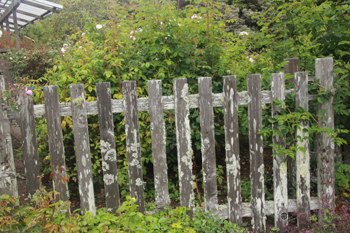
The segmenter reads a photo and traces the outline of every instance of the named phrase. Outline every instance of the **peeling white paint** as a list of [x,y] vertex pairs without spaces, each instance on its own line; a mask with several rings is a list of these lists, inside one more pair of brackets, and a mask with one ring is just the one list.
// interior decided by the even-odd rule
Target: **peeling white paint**
[[82,158],[82,164],[85,168],[86,164],[86,160],[84,156]]
[[143,183],[141,179],[139,178],[137,178],[135,182],[136,182],[136,186],[143,186]]
[[281,163],[279,168],[280,168],[281,173],[283,174],[287,173],[287,166],[286,162],[282,162],[284,163]]
[[104,182],[106,185],[110,185],[114,183],[114,175],[112,174],[105,174],[103,177]]
[[136,166],[139,165],[139,162],[137,158],[134,158],[130,164],[128,165],[132,166]]
[[300,174],[304,179],[306,176],[306,174],[308,170],[305,166],[302,166],[300,169]]
[[110,149],[105,155],[105,160],[108,161],[114,161],[112,162],[116,161],[116,150],[114,149]]
[[109,169],[109,164],[104,161],[102,161],[102,170],[104,171],[108,171]]

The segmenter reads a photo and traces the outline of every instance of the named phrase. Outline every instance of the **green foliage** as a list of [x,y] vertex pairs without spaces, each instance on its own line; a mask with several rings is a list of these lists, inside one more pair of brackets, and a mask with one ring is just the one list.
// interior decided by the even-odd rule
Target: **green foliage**
[[[301,107],[297,107],[297,111],[291,111],[285,101],[274,99],[275,107],[282,107],[282,111],[280,111],[278,116],[277,116],[268,120],[274,125],[278,125],[278,129],[271,128],[267,128],[260,131],[259,134],[269,134],[278,135],[279,137],[283,137],[286,135],[290,135],[290,137],[286,137],[286,144],[289,146],[285,148],[279,145],[273,144],[269,145],[275,150],[274,155],[280,156],[282,153],[294,159],[294,157],[297,151],[305,152],[304,147],[298,146],[298,142],[303,142],[303,140],[312,140],[312,134],[323,132],[332,137],[333,142],[339,146],[347,142],[342,138],[337,136],[341,133],[348,133],[349,131],[344,129],[340,130],[341,129],[336,130],[328,128],[321,127],[319,123],[311,113],[306,111]],[[306,133],[304,137],[298,135],[294,137],[296,130]],[[319,95],[318,102],[322,102],[328,99],[326,98],[321,98],[322,95]],[[293,91],[290,97],[294,98],[295,94]],[[317,116],[322,119],[323,115]],[[294,104],[293,102],[290,104]]]
[[[251,181],[242,179],[241,182],[241,189],[242,201],[245,202],[251,202]],[[273,194],[270,193],[267,188],[269,186],[273,186],[273,180],[272,176],[270,176],[268,171],[265,171],[264,176],[264,185],[265,199],[268,200],[273,200]]]
[[[31,200],[31,204],[24,206],[19,206],[19,200],[8,195],[0,196],[0,200],[1,204],[0,209],[0,230],[3,232],[49,232],[60,231],[61,226],[60,221],[64,218],[70,207],[70,201],[57,201],[57,197],[60,192],[54,191],[47,191],[40,181],[40,187],[33,196]],[[63,183],[64,184],[69,181],[69,177],[64,177],[56,182],[56,190],[57,190],[59,184]],[[52,178],[56,176],[59,172],[59,168],[57,165],[57,170],[51,173]],[[42,177],[41,175],[40,180],[41,182]]]
[[37,46],[31,46],[27,48],[23,48],[19,50],[15,49],[11,49],[6,53],[1,55],[1,58],[6,62],[7,68],[14,77],[19,77],[24,78],[26,77],[30,79],[36,80],[43,77],[47,70],[47,69],[52,68],[54,63],[52,59],[59,53],[57,51],[53,50],[49,47]]
[[[350,7],[350,1],[318,1],[314,0],[300,1],[295,0],[291,1],[275,0],[269,10],[261,14],[255,15],[259,20],[259,24],[262,28],[260,32],[252,36],[252,46],[256,49],[260,50],[265,47],[271,52],[272,64],[275,67],[279,67],[283,58],[290,57],[299,57],[301,62],[301,71],[309,71],[310,75],[314,74],[314,61],[316,57],[334,57],[334,71],[337,75],[334,78],[334,86],[336,90],[334,94],[334,98],[335,128],[346,129],[350,129],[348,120],[349,112],[349,97],[350,95],[348,78],[350,65],[349,64],[350,55],[348,47],[350,36],[350,24],[348,11]],[[340,136],[350,141],[349,134],[341,133]]]
[[338,161],[335,166],[335,180],[336,194],[338,195],[343,193],[344,191],[349,189],[350,179],[350,165],[346,164],[340,164]]
[[[51,204],[50,200],[54,200],[52,195],[53,191],[48,193],[42,189],[38,195],[39,199],[35,199],[35,201],[46,202],[38,206],[21,206],[19,209],[11,207],[10,203],[15,203],[16,199],[7,195],[1,196],[0,219],[1,224],[0,229],[3,231],[34,232],[55,232],[59,231],[68,232],[174,232],[245,232],[245,229],[238,226],[225,220],[211,217],[211,213],[195,212],[192,219],[186,213],[186,208],[182,207],[151,215],[145,215],[136,211],[137,207],[135,204],[136,200],[127,196],[126,200],[118,210],[116,214],[107,213],[106,208],[99,208],[95,217],[89,211],[83,216],[78,214],[78,210],[71,214],[67,214],[61,211],[55,211],[55,209],[63,208],[63,202],[59,203]],[[12,216],[8,214],[12,211]]]
[[[58,85],[60,90],[60,101],[69,103],[69,84],[85,83],[85,94],[87,101],[96,101],[95,83],[110,81],[112,97],[116,99],[122,99],[121,83],[125,80],[136,80],[138,87],[138,97],[147,97],[147,81],[151,79],[160,79],[163,83],[163,95],[170,95],[172,91],[172,83],[174,78],[187,77],[191,93],[198,93],[198,77],[210,75],[213,79],[213,92],[222,92],[222,76],[227,74],[228,66],[227,60],[223,59],[226,41],[231,40],[232,36],[223,30],[225,23],[213,20],[214,16],[222,15],[216,8],[216,3],[198,9],[190,7],[178,12],[172,3],[155,4],[145,1],[135,1],[132,5],[132,11],[129,5],[117,12],[117,20],[103,21],[99,24],[92,18],[84,22],[84,28],[72,36],[73,40],[77,42],[69,47],[63,56],[56,56],[56,65],[44,76],[51,85]],[[116,143],[118,154],[118,174],[122,195],[126,195],[128,179],[126,158],[123,114],[115,114],[114,119]],[[152,169],[151,163],[152,159],[150,131],[150,118],[148,113],[140,112],[139,117],[143,171],[145,177]],[[94,181],[97,188],[102,185],[98,125],[97,116],[89,116],[89,129]],[[68,170],[72,180],[76,175],[74,168],[74,150],[71,118],[65,117],[62,122]],[[174,111],[168,111],[166,115],[167,137],[167,147],[169,167],[176,169],[174,118]],[[191,110],[191,125],[195,148],[195,157],[200,157],[200,130],[198,118],[199,110]],[[216,117],[215,132],[219,137],[218,141],[224,149],[223,124],[223,111],[220,109],[215,112],[220,117]],[[45,120],[39,120],[39,125],[43,124]]]

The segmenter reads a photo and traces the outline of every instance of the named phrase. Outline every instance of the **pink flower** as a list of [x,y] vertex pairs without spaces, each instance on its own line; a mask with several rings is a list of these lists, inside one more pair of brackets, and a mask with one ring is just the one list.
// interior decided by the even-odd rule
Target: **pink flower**
[[22,87],[22,90],[24,90],[24,87]]
[[9,91],[13,92],[15,90],[12,89]]
[[26,90],[26,94],[30,96],[32,96],[32,90]]
[[12,84],[17,87],[19,85],[15,83],[16,84]]

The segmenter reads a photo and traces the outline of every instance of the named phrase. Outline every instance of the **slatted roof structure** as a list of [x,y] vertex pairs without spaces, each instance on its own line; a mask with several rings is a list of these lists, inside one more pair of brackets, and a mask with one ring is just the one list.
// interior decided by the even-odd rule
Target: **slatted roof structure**
[[32,24],[37,20],[43,19],[47,16],[52,13],[58,13],[60,9],[63,9],[63,6],[46,0],[0,0],[0,24],[3,31],[5,30],[8,32],[14,32],[16,37],[16,47],[19,48],[19,39],[18,32],[21,28],[25,27],[30,24]]

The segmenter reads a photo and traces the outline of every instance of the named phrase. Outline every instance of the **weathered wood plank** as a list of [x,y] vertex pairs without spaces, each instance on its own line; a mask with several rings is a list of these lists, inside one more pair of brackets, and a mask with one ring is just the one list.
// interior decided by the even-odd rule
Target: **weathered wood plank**
[[[296,182],[295,178],[296,172],[296,160],[289,157],[288,159],[287,166],[288,166],[287,170],[289,174],[288,177],[289,187],[290,197],[292,198],[296,198],[296,191],[291,186],[296,187]],[[295,83],[294,76],[295,73],[300,71],[300,60],[297,56],[297,58],[290,58],[284,59],[284,61],[288,61],[288,64],[284,66],[284,73],[292,75],[293,79],[292,77],[289,81],[291,83]]]
[[164,116],[162,92],[162,84],[161,80],[149,80],[148,83],[148,88],[151,128],[152,147],[153,163],[154,174],[155,192],[155,197],[158,211],[163,211],[165,206],[170,204],[168,185],[167,163],[166,152],[166,138]]
[[[222,219],[227,219],[229,218],[228,207],[227,205],[218,205],[218,210],[213,212],[213,215],[218,217]],[[252,212],[251,203],[246,202],[242,202],[242,217],[253,217]],[[265,213],[266,215],[270,215],[274,214],[274,201],[266,201],[265,204]],[[310,211],[311,210],[319,209],[321,207],[320,205],[319,198],[317,197],[311,197]],[[288,202],[288,212],[296,212],[297,210],[297,203],[296,199],[289,199]]]
[[124,81],[122,84],[124,107],[125,110],[124,115],[125,124],[126,142],[126,148],[128,160],[129,176],[129,180],[131,197],[136,198],[137,210],[142,213],[145,213],[144,186],[142,168],[142,166],[140,140],[138,110],[137,104],[136,81]]
[[344,145],[344,164],[346,164],[350,165],[350,146],[349,144],[345,144],[347,145]]
[[[174,104],[174,96],[163,96],[162,98],[164,110],[173,110],[175,105]],[[212,95],[213,101],[213,107],[224,107],[224,93],[216,93]],[[112,113],[120,113],[124,112],[124,106],[122,100],[118,100],[112,99]],[[61,116],[72,116],[71,103],[60,103],[59,107],[60,107]],[[138,111],[149,111],[149,102],[148,98],[139,98],[137,101]],[[87,115],[91,115],[98,114],[97,105],[97,101],[93,101],[89,102],[86,102],[87,106]],[[35,118],[40,118],[45,117],[45,109],[44,105],[35,105],[34,108]],[[246,91],[238,92],[238,105],[244,105],[248,104],[248,96]],[[189,101],[189,108],[198,108],[198,101],[199,95],[195,94],[193,95],[189,95],[188,99]],[[262,91],[262,104],[267,104],[271,103],[271,91]],[[19,119],[19,113],[16,111],[8,111],[8,117],[10,120],[15,119]],[[315,100],[315,95],[309,95],[309,101]],[[292,91],[293,89],[287,90],[285,92],[286,95]]]
[[81,210],[84,215],[89,210],[94,216],[96,213],[96,211],[94,195],[93,182],[91,161],[90,148],[88,126],[85,97],[84,86],[83,84],[77,84],[75,85],[70,85],[71,104],[72,114],[73,127],[75,150],[79,186],[80,202]]
[[102,163],[103,177],[105,192],[106,204],[107,212],[115,214],[120,205],[120,199],[118,179],[117,160],[117,156],[115,144],[114,128],[111,99],[111,91],[109,82],[102,83],[96,83],[97,101],[99,122],[100,140]]
[[65,154],[64,150],[62,130],[61,125],[61,120],[59,104],[58,87],[56,86],[44,86],[44,92],[45,108],[47,123],[47,127],[49,146],[50,157],[51,167],[52,172],[56,173],[52,181],[54,190],[58,191],[60,194],[56,198],[57,201],[69,201],[69,195],[68,184],[61,182],[63,177],[66,177],[66,173]]
[[261,81],[261,76],[258,74],[251,74],[247,75],[248,91],[248,95],[250,100],[248,103],[249,127],[250,161],[251,194],[251,204],[253,213],[252,218],[254,231],[258,232],[266,230],[265,211],[265,203],[264,180],[263,146],[263,139],[262,135],[257,133],[262,129],[262,108]]
[[21,133],[21,137],[23,149],[23,159],[25,166],[26,180],[28,195],[29,199],[31,199],[33,194],[40,188],[40,180],[38,177],[40,174],[40,168],[38,152],[37,147],[37,141],[36,128],[34,116],[33,100],[32,97],[25,93],[21,93],[19,100],[20,119]]
[[228,211],[229,220],[234,223],[238,224],[240,227],[242,224],[242,213],[241,186],[240,165],[239,148],[239,139],[238,110],[237,85],[236,76],[223,76],[223,83],[224,102],[225,140],[226,160],[227,182],[227,189]]
[[193,215],[194,199],[192,171],[193,162],[192,161],[193,152],[192,148],[189,115],[189,104],[190,102],[188,94],[188,88],[187,79],[183,78],[184,79],[174,79],[173,84],[175,103],[175,114],[176,134],[177,148],[178,170],[179,177],[180,195],[180,202],[181,206],[186,207],[191,209],[191,211],[187,211],[188,215]]
[[[7,112],[4,107],[0,100],[0,196],[6,194],[13,197],[18,198],[18,189],[16,175],[16,171],[12,146],[11,131],[9,119],[7,117]],[[5,91],[5,84],[4,77],[0,74],[0,92]]]
[[214,117],[213,109],[212,88],[212,82],[211,77],[201,77],[198,79],[199,101],[200,116],[201,138],[201,147],[202,159],[203,179],[204,192],[205,206],[205,211],[213,211],[217,210],[218,201],[217,194],[216,160],[215,147]]
[[[288,193],[287,170],[287,157],[285,154],[281,154],[281,155],[273,157],[274,191],[274,213],[275,227],[281,229],[285,228],[288,224]],[[273,73],[271,76],[271,83],[272,99],[277,99],[284,102],[285,96],[285,79],[283,73]],[[272,143],[276,145],[280,148],[286,148],[286,139],[284,134],[282,137],[275,133],[272,138]],[[280,115],[280,111],[282,110],[282,106],[278,107],[272,101],[272,117],[276,117]],[[274,130],[280,131],[278,125],[272,125]],[[277,150],[273,149],[273,153],[277,153]]]
[[343,164],[342,152],[342,148],[336,144],[335,145],[335,150],[334,148],[335,158],[335,162],[340,162],[338,163]]
[[[334,142],[332,142],[332,138],[324,132],[317,134],[315,139],[317,152],[318,176],[318,196],[323,198],[327,205],[328,209],[335,209],[335,182],[334,159]],[[333,58],[329,57],[327,58],[320,58],[316,59],[316,79],[320,81],[320,85],[328,91],[333,85]],[[319,123],[324,129],[329,128],[334,129],[334,122],[333,99],[333,95],[329,100],[325,101],[321,104],[317,104],[316,110],[318,115],[324,115],[319,119]],[[322,114],[323,110],[326,113]]]
[[[300,119],[301,127],[296,129],[297,147],[301,147],[304,149],[305,153],[299,150],[296,153],[296,192],[298,213],[301,213],[298,218],[298,226],[302,228],[306,227],[306,223],[305,218],[308,219],[310,215],[310,166],[309,143],[309,139],[303,139],[309,136],[308,132],[304,132],[303,130],[308,128],[308,123],[304,120]],[[298,112],[298,107],[302,108],[306,111],[308,111],[308,76],[307,72],[296,72],[295,75],[296,105],[296,112]]]
[[297,56],[297,58],[288,58],[284,59],[284,61],[288,61],[288,64],[284,66],[284,71],[285,75],[287,73],[292,75],[293,77],[293,78],[290,79],[289,82],[294,82],[294,74],[295,72],[299,72],[300,70],[300,60]]

